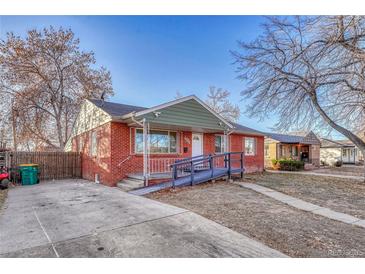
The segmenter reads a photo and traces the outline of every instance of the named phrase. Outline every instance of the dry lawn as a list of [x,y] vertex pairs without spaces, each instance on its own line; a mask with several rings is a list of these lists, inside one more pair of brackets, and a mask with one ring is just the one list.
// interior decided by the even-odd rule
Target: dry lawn
[[346,165],[344,165],[340,167],[322,167],[318,169],[313,170],[312,172],[326,174],[342,175],[351,176],[359,176],[363,177],[365,172],[364,167],[365,166]]
[[344,179],[331,177],[316,176],[293,174],[283,174],[263,173],[259,174],[245,175],[244,181],[249,182],[253,182],[301,199],[324,207],[327,207],[336,211],[346,213],[365,220],[365,183],[357,180]]
[[166,190],[147,195],[149,198],[188,209],[240,233],[255,239],[292,257],[365,257],[365,229],[335,221],[316,215],[296,209],[265,196],[237,185],[223,182],[217,182],[182,188],[175,190]]

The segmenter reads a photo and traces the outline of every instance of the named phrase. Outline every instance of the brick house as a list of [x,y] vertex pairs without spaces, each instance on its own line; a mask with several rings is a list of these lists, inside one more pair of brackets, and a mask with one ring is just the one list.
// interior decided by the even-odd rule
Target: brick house
[[120,104],[93,99],[88,99],[83,103],[73,128],[71,136],[66,146],[66,150],[82,152],[82,170],[83,178],[90,180],[97,180],[106,185],[114,186],[124,178],[130,176],[135,178],[139,177],[151,184],[161,181],[163,177],[154,175],[171,173],[170,165],[179,159],[205,154],[212,154],[226,152],[238,152],[245,151],[244,165],[246,172],[261,172],[264,168],[264,134],[260,132],[238,124],[228,122],[210,108],[196,96],[188,96],[150,108]]
[[320,141],[314,133],[312,131],[308,132],[304,132],[289,134],[266,133],[264,153],[265,157],[265,167],[272,167],[272,163],[271,160],[276,159],[276,160],[284,158],[304,161],[307,164],[311,164],[316,167],[320,165]]

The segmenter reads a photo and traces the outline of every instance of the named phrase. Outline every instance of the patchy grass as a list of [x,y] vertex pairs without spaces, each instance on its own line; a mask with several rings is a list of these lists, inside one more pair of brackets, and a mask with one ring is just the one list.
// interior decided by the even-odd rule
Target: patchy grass
[[293,174],[283,174],[263,173],[259,174],[245,175],[243,181],[253,182],[276,190],[284,193],[304,200],[321,206],[327,207],[336,211],[346,213],[365,220],[365,183],[357,180],[346,179],[330,177]]
[[5,190],[0,190],[0,212],[1,210],[3,205],[6,199],[8,190],[7,189]]
[[182,188],[174,190],[166,190],[147,195],[150,198],[190,210],[240,233],[255,239],[292,257],[365,257],[365,244],[364,229],[346,224],[296,209],[253,191],[231,184],[223,182],[217,182]]

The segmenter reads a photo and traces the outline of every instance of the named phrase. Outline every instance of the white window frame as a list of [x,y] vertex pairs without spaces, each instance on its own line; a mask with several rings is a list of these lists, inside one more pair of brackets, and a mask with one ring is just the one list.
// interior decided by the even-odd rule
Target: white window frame
[[[218,134],[214,136],[214,153],[224,153],[225,151],[225,136],[221,134]],[[220,152],[216,152],[215,149],[216,148],[215,143],[216,140],[215,139],[216,137],[220,137],[221,139],[221,150]]]
[[[243,140],[244,146],[244,152],[246,156],[254,156],[256,155],[256,151],[257,141],[255,137],[244,137],[244,142]],[[249,140],[253,140],[253,152],[251,153],[247,153],[246,150],[246,141],[248,141]]]
[[[155,155],[174,154],[179,154],[179,136],[178,131],[165,130],[157,129],[151,129],[150,132],[154,131],[167,132],[168,134],[169,141],[168,152],[151,152],[149,153]],[[171,149],[170,138],[170,134],[171,132],[176,133],[176,150],[175,152],[171,152],[170,149]],[[134,135],[134,148],[135,154],[143,154],[143,151],[139,152],[137,150],[137,144],[136,140],[137,136],[137,131],[140,130],[142,131],[142,135],[143,133],[143,128],[135,128]],[[152,134],[148,134],[148,140],[150,140],[150,135]]]
[[96,131],[92,131],[90,135],[90,156],[92,157],[96,157],[98,152],[98,146],[97,133]]

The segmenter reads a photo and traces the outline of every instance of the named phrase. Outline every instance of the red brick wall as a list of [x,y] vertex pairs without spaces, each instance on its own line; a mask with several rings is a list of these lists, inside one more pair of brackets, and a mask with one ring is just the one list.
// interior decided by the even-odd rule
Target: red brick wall
[[[128,174],[130,173],[143,172],[143,154],[135,154],[135,128],[130,128],[125,124],[112,122],[111,125],[112,139],[111,143],[112,157],[112,177],[111,184],[115,185],[118,182]],[[162,158],[183,158],[191,156],[191,132],[178,132],[178,139],[179,144],[178,149],[178,153],[170,154],[149,155],[151,159]],[[184,154],[184,147],[188,149]]]
[[[245,155],[244,162],[244,166],[247,173],[258,172],[262,172],[264,169],[264,137],[258,136],[246,136],[249,137],[254,137],[256,140],[256,154],[252,156]],[[244,151],[244,139],[246,135],[240,134],[231,134],[229,137],[229,151],[234,152],[240,152]],[[209,134],[205,133],[203,141],[204,145],[204,154],[209,154],[214,153],[215,145],[215,134]],[[238,162],[233,166],[238,166],[239,164]],[[237,155],[233,157],[238,157]]]
[[[250,155],[245,155],[244,160],[244,165],[246,174],[247,173],[258,172],[262,172],[264,169],[264,137],[262,136],[247,136],[248,137],[254,137],[256,140],[256,151],[255,155],[249,156]],[[244,151],[244,140],[246,136],[241,134],[231,134],[230,137],[230,151],[233,152],[237,152]]]
[[[79,139],[82,138],[83,147],[81,148],[82,156],[82,174],[83,178],[93,181],[95,180],[95,174],[99,174],[99,180],[107,185],[111,185],[112,177],[111,150],[111,123],[107,123],[103,125],[96,128],[91,131],[79,135],[73,139],[72,145],[74,151],[79,151]],[[96,131],[98,147],[96,156],[91,156],[90,149],[90,144],[91,132]]]
[[206,154],[214,154],[215,150],[215,134],[212,134],[204,133],[203,138],[203,153]]
[[[122,123],[111,122],[94,129],[97,133],[98,149],[98,153],[96,157],[91,157],[89,152],[90,150],[90,131],[81,135],[84,140],[84,146],[82,150],[83,154],[82,160],[83,178],[90,180],[94,180],[95,174],[99,174],[101,183],[111,186],[114,186],[129,173],[143,172],[143,155],[134,153],[134,142],[135,128],[131,128]],[[168,154],[150,155],[151,159],[160,158],[183,158],[191,156],[192,142],[192,132],[178,132],[178,139],[179,145],[177,154]],[[245,164],[246,172],[252,172],[263,171],[264,165],[264,137],[256,137],[256,155],[252,156],[245,156]],[[233,152],[239,152],[244,150],[244,135],[238,134],[230,134],[230,150]],[[205,133],[203,139],[203,150],[204,154],[214,154],[214,141],[215,134],[209,134]],[[79,135],[73,139],[73,150],[77,152],[78,146],[78,141]],[[184,153],[184,147],[188,150]]]

